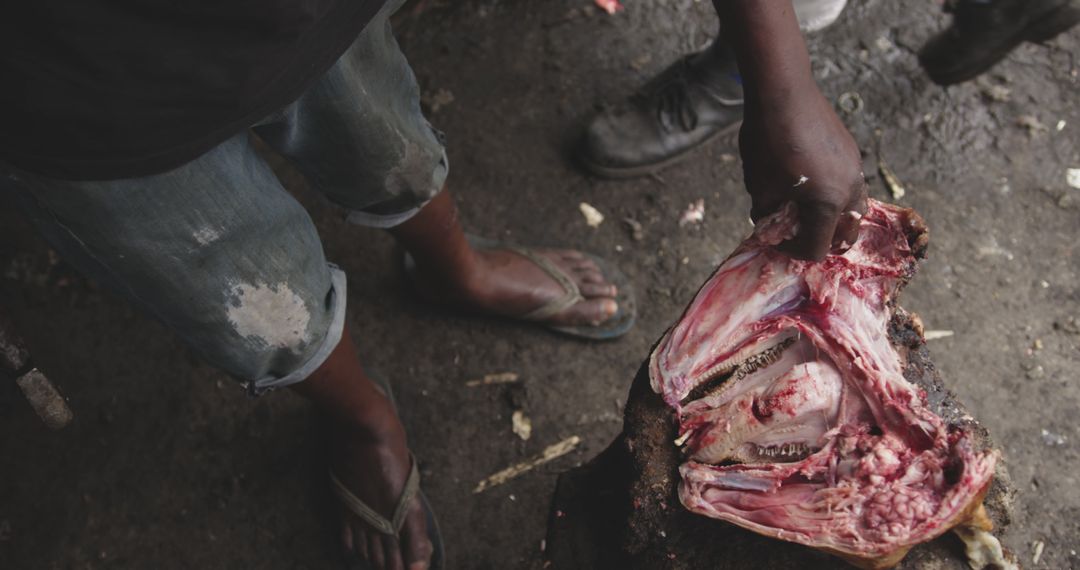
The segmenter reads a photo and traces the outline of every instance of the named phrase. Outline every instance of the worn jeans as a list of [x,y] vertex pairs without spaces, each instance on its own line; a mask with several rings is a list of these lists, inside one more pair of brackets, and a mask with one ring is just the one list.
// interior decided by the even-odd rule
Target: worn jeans
[[[326,261],[317,231],[305,209],[287,192],[253,146],[249,133],[243,131],[195,160],[171,171],[142,178],[92,182],[56,180],[0,165],[0,188],[11,192],[43,236],[69,263],[161,320],[204,358],[246,383],[253,394],[299,382],[320,366],[341,338],[345,315],[345,275]],[[297,166],[312,186],[349,211],[350,222],[389,228],[408,219],[441,190],[449,168],[441,139],[421,114],[417,82],[390,29],[389,17],[404,0],[394,0],[381,11],[334,66],[295,102],[252,126],[259,137]]]

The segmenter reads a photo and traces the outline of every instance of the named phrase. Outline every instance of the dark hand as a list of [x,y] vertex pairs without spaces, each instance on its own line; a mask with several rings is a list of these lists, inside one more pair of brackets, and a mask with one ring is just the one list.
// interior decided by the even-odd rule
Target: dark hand
[[751,218],[755,221],[777,210],[786,202],[793,201],[798,207],[799,228],[795,237],[781,245],[782,250],[799,259],[821,260],[836,246],[853,243],[857,239],[860,215],[866,211],[866,186],[857,145],[829,103],[811,81],[801,89],[761,97],[752,103],[748,101],[744,122],[740,134],[740,149],[747,188],[752,198]]

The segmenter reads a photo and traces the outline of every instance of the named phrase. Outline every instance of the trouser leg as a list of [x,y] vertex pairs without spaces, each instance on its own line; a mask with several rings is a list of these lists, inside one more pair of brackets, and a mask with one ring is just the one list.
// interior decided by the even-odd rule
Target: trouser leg
[[65,259],[115,293],[156,316],[207,360],[247,383],[253,393],[299,381],[316,368],[337,343],[344,320],[344,274],[327,264],[316,229],[306,211],[284,190],[267,165],[256,154],[244,132],[192,162],[166,173],[142,178],[94,182],[61,181],[14,171],[3,178],[40,232]]
[[333,67],[292,105],[254,127],[255,132],[277,151],[287,157],[301,170],[312,185],[334,202],[348,209],[350,221],[358,224],[386,228],[399,225],[414,215],[443,188],[449,169],[441,134],[434,130],[423,115],[420,105],[420,90],[413,72],[393,35],[389,18],[403,2],[395,0],[385,6]]

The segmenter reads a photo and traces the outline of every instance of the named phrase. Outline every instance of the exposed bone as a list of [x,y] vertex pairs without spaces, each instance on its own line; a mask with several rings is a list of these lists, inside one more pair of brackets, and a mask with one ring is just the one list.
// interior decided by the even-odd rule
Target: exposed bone
[[1019,570],[1019,566],[1015,562],[1007,558],[999,541],[994,535],[983,529],[967,526],[957,526],[954,531],[964,543],[969,566],[974,570],[981,570],[985,568],[996,568],[1002,570]]

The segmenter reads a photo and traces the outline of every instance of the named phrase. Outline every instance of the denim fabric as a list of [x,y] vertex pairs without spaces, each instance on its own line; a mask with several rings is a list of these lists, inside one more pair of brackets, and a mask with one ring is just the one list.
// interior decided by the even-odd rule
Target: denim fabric
[[7,177],[25,214],[64,259],[101,284],[156,316],[207,360],[249,384],[255,392],[277,385],[301,368],[309,368],[321,346],[340,338],[341,330],[330,329],[338,312],[344,313],[344,290],[335,289],[334,271],[327,265],[318,235],[308,213],[283,188],[265,163],[254,152],[245,135],[238,135],[192,163],[168,173],[140,179],[96,182],[62,182],[15,174]]
[[434,130],[421,113],[419,88],[411,68],[400,50],[390,27],[389,17],[405,0],[395,0],[388,3],[334,66],[296,102],[256,124],[252,129],[270,146],[293,162],[313,186],[350,211],[349,220],[354,223],[377,227],[392,227],[407,219],[443,188],[449,169],[441,134]]
[[[0,190],[10,190],[39,231],[65,259],[109,289],[156,316],[205,359],[246,383],[252,394],[302,381],[323,362],[341,338],[345,316],[345,275],[326,261],[316,229],[306,211],[283,187],[259,155],[246,132],[238,134],[197,159],[174,170],[142,178],[105,181],[61,181],[25,173],[0,163]],[[262,139],[291,160],[310,178],[311,185],[351,211],[350,220],[386,228],[406,220],[441,189],[448,169],[443,145],[420,111],[417,83],[389,28],[389,17],[404,0],[394,0],[385,7],[331,70],[294,103],[253,126]]]

